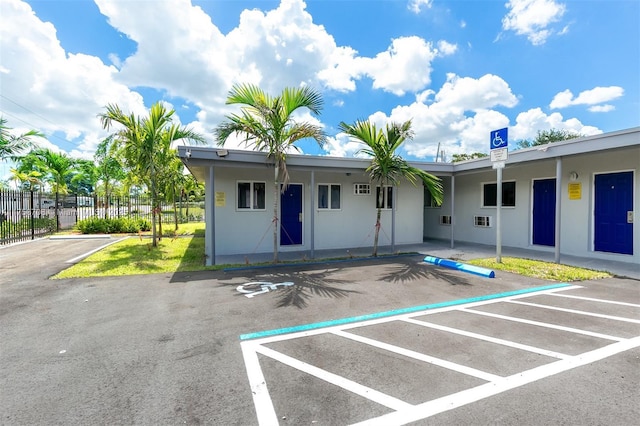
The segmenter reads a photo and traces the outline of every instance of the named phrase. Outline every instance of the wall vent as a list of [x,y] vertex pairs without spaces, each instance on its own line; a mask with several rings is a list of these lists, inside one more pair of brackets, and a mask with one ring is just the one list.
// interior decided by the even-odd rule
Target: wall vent
[[493,221],[491,216],[474,216],[474,226],[479,227],[492,227],[493,225]]
[[371,189],[370,184],[366,183],[355,183],[354,186],[354,195],[370,195],[371,193]]
[[447,225],[445,226],[451,225],[451,216],[449,215],[441,215],[440,218],[440,225]]

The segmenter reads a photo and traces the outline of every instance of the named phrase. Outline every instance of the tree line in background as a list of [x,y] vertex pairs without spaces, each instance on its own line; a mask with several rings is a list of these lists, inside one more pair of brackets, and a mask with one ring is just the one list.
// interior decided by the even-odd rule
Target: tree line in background
[[[107,199],[110,195],[146,192],[151,196],[153,247],[157,246],[156,216],[160,217],[160,200],[175,200],[182,195],[196,193],[202,189],[191,175],[184,172],[184,166],[172,145],[177,141],[205,145],[204,137],[186,127],[176,125],[171,121],[175,111],[166,109],[159,101],[151,107],[147,116],[141,117],[123,112],[117,104],[109,104],[98,117],[104,129],[115,131],[98,145],[93,160],[73,159],[65,154],[37,147],[32,140],[36,137],[45,137],[40,132],[32,131],[16,136],[11,133],[5,119],[0,117],[0,160],[10,159],[18,164],[11,172],[20,189],[35,191],[47,184],[56,194],[56,217],[59,196],[70,191],[79,194],[99,194]],[[278,261],[277,227],[279,191],[285,191],[289,182],[286,161],[287,154],[297,141],[307,138],[313,139],[322,147],[327,137],[322,128],[315,124],[295,120],[293,114],[302,107],[317,116],[324,106],[320,93],[308,87],[286,88],[276,97],[251,84],[233,85],[225,103],[240,105],[241,114],[230,114],[214,131],[217,144],[223,146],[231,135],[239,135],[247,146],[266,153],[274,168],[274,218],[273,222],[274,262]],[[389,123],[382,129],[368,121],[357,120],[354,124],[340,123],[339,129],[365,146],[360,152],[370,157],[372,163],[366,170],[372,182],[382,187],[398,185],[402,179],[415,184],[420,180],[439,204],[442,200],[443,191],[440,179],[431,174],[410,166],[397,152],[403,142],[414,137],[411,120],[401,123]],[[551,129],[539,132],[534,141],[522,140],[515,143],[519,149],[582,136],[568,131]],[[378,199],[373,254],[377,255],[378,236],[382,202]],[[487,156],[483,153],[453,154],[452,163]],[[382,198],[383,190],[377,195]]]
[[[168,110],[159,103],[152,106],[147,117],[124,114],[117,105],[108,105],[99,117],[104,128],[108,130],[115,129],[113,133],[98,145],[93,160],[71,158],[67,154],[37,147],[33,139],[44,135],[34,130],[18,136],[13,135],[4,118],[0,118],[0,160],[12,160],[17,166],[11,170],[12,178],[18,188],[25,191],[41,191],[48,187],[55,195],[55,214],[57,218],[61,196],[70,193],[87,196],[95,195],[104,200],[104,205],[108,207],[110,197],[149,194],[151,198],[153,247],[157,246],[156,217],[160,218],[160,206],[162,201],[175,203],[178,199],[185,200],[203,195],[203,187],[189,174],[185,174],[184,165],[177,156],[173,143],[177,141],[205,144],[204,138],[191,130],[172,123],[173,110]],[[104,207],[105,220],[110,210]]]

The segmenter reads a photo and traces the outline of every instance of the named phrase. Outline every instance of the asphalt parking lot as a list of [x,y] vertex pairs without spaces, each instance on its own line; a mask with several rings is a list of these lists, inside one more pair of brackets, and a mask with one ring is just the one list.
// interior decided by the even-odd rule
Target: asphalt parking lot
[[65,262],[106,243],[99,240],[43,240],[0,249],[0,416],[2,424],[314,424],[634,424],[640,414],[640,282],[629,279],[606,279],[567,286],[500,272],[493,280],[422,263],[420,256],[260,269],[92,279],[48,280],[50,276],[67,266]]

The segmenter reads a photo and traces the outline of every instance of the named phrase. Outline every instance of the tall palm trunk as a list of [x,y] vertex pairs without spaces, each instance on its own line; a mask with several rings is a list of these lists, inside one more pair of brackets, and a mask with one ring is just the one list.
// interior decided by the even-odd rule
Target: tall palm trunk
[[107,219],[108,219],[109,215],[108,216],[109,200],[109,194],[108,177],[105,181],[105,203],[104,218]]
[[381,216],[381,208],[378,208],[377,211],[375,229],[374,237],[373,256],[377,258],[378,245],[379,231],[381,226],[380,222]]
[[55,201],[55,206],[54,211],[56,223],[56,232],[59,232],[60,228],[59,213],[59,206],[58,208],[59,202],[59,191],[57,187],[56,186]]
[[278,230],[279,226],[278,215],[279,184],[279,168],[277,164],[275,165],[274,180],[274,210],[273,223],[274,227],[273,234],[273,247],[274,253],[273,262],[276,263],[278,262]]
[[175,226],[175,231],[178,231],[179,227],[178,207],[178,203],[177,205],[175,194],[176,194],[175,188],[175,184],[173,194],[174,194],[173,199],[174,222]]
[[155,181],[155,170],[152,164],[150,168],[151,182],[151,211],[152,215],[151,218],[152,224],[151,222],[152,234],[152,246],[157,247],[156,219],[157,205],[157,199]]

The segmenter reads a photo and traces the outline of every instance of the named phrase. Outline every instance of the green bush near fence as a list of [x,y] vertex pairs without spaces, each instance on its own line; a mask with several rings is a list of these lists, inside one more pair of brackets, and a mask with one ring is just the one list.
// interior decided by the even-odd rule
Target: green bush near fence
[[100,234],[123,233],[137,233],[141,231],[149,231],[151,228],[151,224],[147,219],[139,218],[130,218],[126,217],[118,218],[100,218],[94,217],[88,219],[82,220],[77,223],[77,227],[80,232],[84,234]]
[[[0,220],[0,238],[5,239],[31,230],[32,225],[31,218],[25,217],[16,222],[4,220]],[[52,232],[55,230],[56,224],[55,218],[47,217],[43,217],[39,218],[33,218],[33,228],[40,233],[41,231]]]

